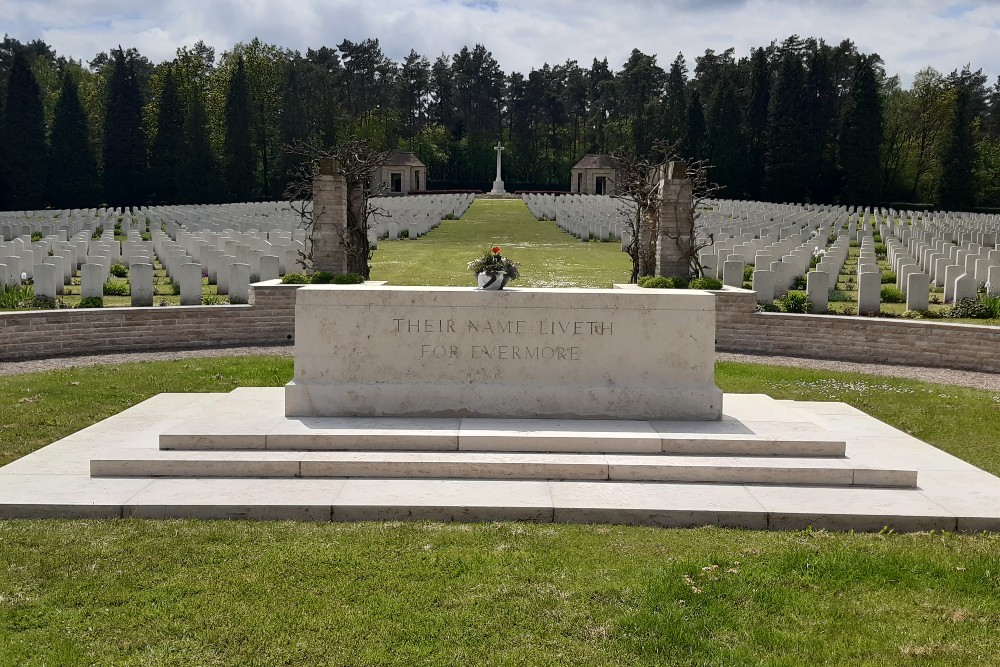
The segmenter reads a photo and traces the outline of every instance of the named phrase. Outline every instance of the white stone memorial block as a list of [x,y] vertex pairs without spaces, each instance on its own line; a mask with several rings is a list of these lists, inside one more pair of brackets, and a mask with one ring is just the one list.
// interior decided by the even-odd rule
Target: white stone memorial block
[[81,299],[94,298],[103,298],[103,287],[105,280],[105,276],[103,266],[96,264],[84,264],[81,268]]
[[723,281],[724,285],[734,287],[741,288],[743,283],[744,262],[740,259],[728,260],[724,262],[723,273]]
[[129,276],[131,303],[132,306],[152,306],[154,295],[154,266],[151,264],[139,264],[132,265]]
[[260,270],[259,281],[267,281],[279,278],[280,266],[279,257],[272,255],[262,255],[260,258]]
[[217,278],[217,294],[228,294],[231,275],[231,268],[232,264],[236,263],[236,257],[232,255],[222,255],[219,259]]
[[295,377],[285,390],[287,416],[397,416],[665,420],[713,420],[721,418],[721,392],[714,384],[715,303],[713,294],[701,291],[572,289],[523,289],[496,291],[443,287],[309,286],[296,291]]
[[178,281],[180,289],[180,297],[181,305],[200,305],[202,296],[202,273],[200,264],[192,263],[178,265],[177,269]]
[[775,275],[773,271],[757,269],[753,272],[752,281],[752,288],[756,295],[756,301],[759,303],[772,303],[775,296]]
[[987,295],[993,297],[1000,296],[1000,266],[992,266],[988,269],[987,276],[986,287]]
[[51,264],[42,264],[34,266],[34,295],[49,299],[54,300],[56,296],[56,267]]
[[945,303],[952,303],[955,299],[955,287],[956,281],[964,272],[964,267],[957,264],[947,265],[944,274],[944,299]]
[[969,274],[963,274],[955,279],[953,293],[955,302],[964,299],[975,299],[977,296],[977,290],[978,284],[973,276]]
[[229,276],[228,293],[230,303],[237,304],[244,304],[248,302],[249,298],[250,272],[250,265],[236,262],[229,266]]
[[56,294],[60,295],[64,294],[64,289],[66,282],[66,261],[62,256],[54,255],[45,258],[43,264],[51,264],[55,269],[55,284]]
[[880,312],[881,294],[881,276],[880,272],[874,271],[862,271],[858,277],[858,314],[863,315]]
[[824,272],[818,271],[811,271],[806,275],[807,281],[807,296],[812,304],[812,312],[817,313],[825,313],[828,309],[828,300],[830,288],[830,275]]
[[929,307],[929,294],[930,280],[928,274],[924,273],[913,272],[907,276],[906,293],[906,306],[907,310],[927,310]]

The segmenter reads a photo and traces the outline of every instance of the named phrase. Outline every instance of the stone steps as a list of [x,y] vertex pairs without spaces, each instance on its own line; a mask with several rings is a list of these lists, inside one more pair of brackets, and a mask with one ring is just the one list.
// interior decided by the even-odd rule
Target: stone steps
[[241,451],[160,451],[152,452],[124,452],[113,458],[91,459],[90,472],[94,477],[205,477],[388,478],[493,480],[516,479],[554,480],[807,485],[915,488],[917,473],[909,470],[857,468],[844,458],[725,457],[646,454],[562,454],[540,453],[356,451],[349,452]]
[[845,453],[845,440],[827,436],[793,435],[777,437],[738,431],[731,421],[705,422],[570,421],[537,419],[525,420],[366,418],[314,418],[300,419],[275,416],[263,423],[246,414],[246,419],[220,418],[210,423],[188,423],[159,435],[160,450],[372,451],[377,450],[408,451],[454,451],[570,453],[660,453],[710,456],[755,456],[842,457]]

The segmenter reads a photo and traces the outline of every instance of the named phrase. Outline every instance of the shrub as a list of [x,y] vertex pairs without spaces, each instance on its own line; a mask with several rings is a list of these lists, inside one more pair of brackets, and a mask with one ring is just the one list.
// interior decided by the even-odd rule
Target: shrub
[[928,310],[907,310],[902,313],[901,317],[909,319],[939,319],[943,316],[939,312]]
[[1000,296],[993,297],[987,296],[981,296],[980,298],[985,307],[990,311],[990,319],[1000,319]]
[[103,307],[103,297],[86,297],[88,298],[81,299],[80,303],[75,307],[80,308],[99,308]]
[[62,302],[56,298],[34,295],[26,304],[22,303],[20,307],[25,307],[36,310],[45,309],[53,309],[61,306]]
[[204,295],[201,300],[202,305],[224,305],[229,304],[227,300],[221,296],[217,295]]
[[104,229],[103,225],[99,225],[95,230],[92,236],[93,239],[98,239],[102,236]]
[[33,288],[26,285],[5,285],[0,287],[0,309],[15,309],[25,307],[28,302],[33,298]]
[[301,273],[286,273],[281,279],[281,284],[306,284],[309,282],[309,278],[305,275]]
[[125,265],[121,264],[115,264],[111,266],[109,271],[111,275],[120,278],[126,278],[128,275],[128,269]]
[[406,229],[402,229],[398,231],[397,238],[400,239],[408,239],[409,237],[409,230],[408,228]]
[[152,236],[148,233],[143,233],[145,234],[141,234],[141,237],[142,241],[150,241]]
[[958,300],[947,312],[947,317],[952,318],[975,319],[989,319],[993,314],[988,306],[978,299],[972,298]]
[[886,259],[887,255],[887,249],[885,244],[881,243],[875,243],[875,254],[877,259]]
[[781,312],[781,308],[774,303],[758,302],[756,308],[756,312]]
[[173,281],[170,284],[171,290],[171,294],[175,296],[180,296],[180,287],[179,282]]
[[854,248],[859,248],[861,245],[860,241],[854,240],[856,239],[851,239],[849,242],[849,247]]
[[805,290],[807,287],[807,279],[805,275],[801,275],[794,278],[792,284],[792,289],[799,290]]
[[690,289],[713,290],[718,290],[723,288],[723,282],[717,279],[706,277],[701,277],[691,280],[688,286]]
[[43,238],[43,234],[40,232],[33,232],[31,235],[31,241],[34,242],[41,241]]
[[882,302],[887,303],[905,303],[906,299],[905,294],[902,290],[894,286],[888,285],[881,286],[880,297]]
[[130,293],[129,284],[126,282],[118,280],[109,280],[104,284],[103,291],[104,296],[128,296]]
[[743,282],[752,282],[753,274],[755,270],[755,264],[748,264],[744,266],[743,277]]
[[333,284],[361,284],[365,282],[364,277],[358,274],[352,273],[347,274],[333,275],[332,279],[329,282]]
[[886,284],[895,284],[897,280],[897,274],[893,271],[888,270],[881,273],[881,283]]
[[849,302],[853,300],[849,295],[842,291],[838,290],[831,290],[828,296],[828,302]]
[[663,289],[684,289],[688,287],[688,282],[686,278],[676,276],[672,277],[652,276],[647,276],[639,279],[639,285],[644,288]]
[[807,313],[812,311],[812,305],[806,295],[800,293],[790,292],[785,295],[777,299],[775,302],[780,308],[782,312],[791,313]]

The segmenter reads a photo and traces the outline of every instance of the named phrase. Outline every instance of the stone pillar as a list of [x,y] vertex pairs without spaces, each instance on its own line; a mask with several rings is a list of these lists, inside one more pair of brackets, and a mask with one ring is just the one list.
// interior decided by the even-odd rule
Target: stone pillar
[[693,233],[693,212],[692,208],[693,188],[691,180],[686,177],[686,163],[680,161],[667,163],[665,177],[660,182],[660,203],[656,249],[656,276],[677,276],[688,277],[690,270],[689,260],[687,256],[695,241]]
[[312,248],[313,270],[329,272],[335,274],[344,274],[348,272],[347,257],[343,240],[346,233],[348,197],[346,178],[340,171],[339,163],[331,158],[320,159],[320,174],[313,182],[313,211]]

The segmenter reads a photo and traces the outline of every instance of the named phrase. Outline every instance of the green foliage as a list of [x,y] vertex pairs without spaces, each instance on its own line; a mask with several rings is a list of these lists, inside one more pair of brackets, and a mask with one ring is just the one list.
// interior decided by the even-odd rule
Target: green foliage
[[881,302],[886,303],[905,303],[906,301],[905,293],[900,289],[892,285],[882,285],[880,295]]
[[281,284],[307,284],[310,282],[309,277],[301,273],[287,273],[281,277]]
[[874,247],[876,258],[883,260],[887,258],[887,246],[883,243],[876,243]]
[[947,312],[946,316],[949,318],[974,319],[987,319],[993,316],[992,308],[982,301],[977,298],[967,298],[956,301]]
[[16,50],[10,67],[7,81],[4,113],[0,127],[0,169],[7,186],[6,208],[13,210],[30,210],[44,207],[46,200],[45,186],[47,150],[45,140],[45,123],[43,107],[39,86],[22,50]]
[[100,308],[104,305],[102,297],[88,297],[82,299],[76,307],[79,308]]
[[755,264],[745,264],[743,272],[743,282],[752,282],[753,274],[755,270]]
[[0,309],[10,310],[27,307],[27,305],[34,296],[33,288],[28,285],[16,284],[18,285],[0,285]]
[[812,303],[805,294],[794,292],[789,292],[775,300],[776,303],[783,313],[808,313],[812,311]]
[[911,310],[913,309],[904,311],[900,316],[907,319],[939,319],[943,316],[939,311],[927,310]]
[[980,299],[984,306],[989,311],[989,318],[994,319],[1000,319],[1000,296],[992,296],[980,295]]
[[349,273],[347,274],[335,274],[328,272],[319,271],[312,274],[309,278],[308,282],[312,284],[360,284],[365,282],[364,278],[358,274]]
[[[50,200],[54,208],[77,208],[93,206],[99,202],[100,183],[97,163],[91,141],[90,124],[80,98],[77,84],[67,67],[63,74],[61,93],[55,109],[50,145],[48,168],[48,187]],[[66,174],[73,174],[70,179]]]
[[108,88],[105,114],[103,165],[105,199],[107,203],[116,206],[142,205],[146,203],[147,187],[147,159],[146,142],[142,116],[144,103],[140,83],[136,74],[135,57],[127,56],[120,48],[113,52],[113,63]]
[[31,241],[34,242],[40,241],[44,238],[42,232],[33,232],[31,235]]
[[828,298],[828,302],[848,302],[853,301],[850,295],[840,290],[833,290],[829,292]]
[[500,246],[491,246],[485,250],[481,256],[468,263],[468,268],[473,274],[486,273],[492,274],[505,272],[511,281],[517,280],[520,276],[519,269],[519,263],[513,261],[509,258],[502,255]]
[[708,277],[699,277],[691,280],[688,286],[690,289],[711,290],[719,290],[723,288],[723,282],[717,279]]
[[92,239],[99,239],[103,235],[104,229],[103,225],[98,225],[92,235]]
[[408,239],[409,237],[409,230],[408,228],[404,228],[397,231],[397,238],[400,239]]
[[128,278],[128,267],[123,264],[118,263],[111,266],[109,270],[110,275],[119,278]]
[[201,305],[224,305],[228,304],[228,300],[223,297],[218,295],[213,295],[203,295],[201,301]]
[[807,277],[804,275],[794,276],[792,283],[792,289],[799,290],[805,290],[807,287]]
[[881,272],[881,283],[886,284],[895,284],[897,280],[897,276],[896,272],[890,270],[886,270]]
[[255,191],[256,156],[253,148],[251,130],[251,112],[245,64],[242,56],[238,56],[235,68],[231,75],[226,96],[225,113],[224,158],[228,191],[232,201],[245,201],[253,198]]
[[944,147],[941,159],[941,172],[938,202],[941,207],[950,210],[967,210],[974,205],[974,185],[973,170],[976,160],[976,154],[973,135],[974,103],[969,87],[962,85],[957,85],[954,92],[955,97],[951,115],[944,139]]
[[106,296],[129,296],[130,290],[128,282],[116,279],[110,279],[103,285],[103,294]]
[[181,185],[181,176],[182,156],[184,148],[184,129],[185,113],[174,76],[173,67],[167,64],[164,74],[157,107],[156,133],[152,145],[152,153],[158,158],[150,162],[151,192],[154,201],[165,203],[177,201]]
[[646,276],[639,279],[638,283],[640,287],[655,289],[684,289],[688,288],[689,284],[686,278],[678,276],[669,277],[657,276]]

